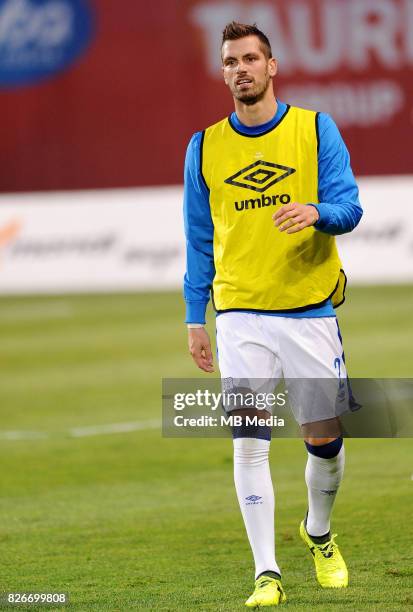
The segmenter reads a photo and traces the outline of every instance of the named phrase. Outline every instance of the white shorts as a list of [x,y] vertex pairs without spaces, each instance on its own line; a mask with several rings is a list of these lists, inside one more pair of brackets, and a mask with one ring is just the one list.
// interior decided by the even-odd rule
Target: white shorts
[[337,417],[348,409],[348,394],[347,375],[338,324],[336,317],[314,318],[298,318],[273,316],[251,313],[227,312],[216,317],[218,359],[224,390],[249,387],[250,391],[271,393],[276,385],[284,378],[288,393],[289,403],[295,418],[300,425]]

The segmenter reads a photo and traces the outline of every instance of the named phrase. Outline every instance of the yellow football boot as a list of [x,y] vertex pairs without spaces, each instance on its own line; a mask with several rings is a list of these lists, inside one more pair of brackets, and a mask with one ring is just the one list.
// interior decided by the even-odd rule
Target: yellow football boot
[[258,608],[268,606],[275,606],[285,602],[286,600],[286,596],[282,587],[280,580],[262,574],[255,582],[255,590],[245,603],[246,606],[250,608]]
[[324,588],[343,588],[348,586],[348,571],[344,560],[335,541],[336,534],[333,535],[329,541],[322,544],[317,544],[310,539],[303,520],[300,526],[300,535],[309,548],[314,560],[317,579],[320,585]]

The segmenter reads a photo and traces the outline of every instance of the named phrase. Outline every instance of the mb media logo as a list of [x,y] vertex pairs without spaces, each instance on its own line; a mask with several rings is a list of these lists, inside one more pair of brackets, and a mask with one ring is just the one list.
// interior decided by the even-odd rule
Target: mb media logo
[[263,193],[270,187],[286,178],[295,172],[295,169],[282,165],[264,161],[265,160],[259,160],[242,169],[233,175],[224,180],[225,183],[239,187],[251,189],[259,193]]

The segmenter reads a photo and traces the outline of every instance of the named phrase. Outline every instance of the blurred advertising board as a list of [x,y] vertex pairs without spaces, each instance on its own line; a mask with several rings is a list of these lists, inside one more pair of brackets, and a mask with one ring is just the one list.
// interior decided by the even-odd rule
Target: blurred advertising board
[[[164,187],[76,192],[2,195],[0,199],[0,294],[27,293],[48,293],[179,289],[182,285],[185,263],[185,245],[182,216],[182,187]],[[413,179],[406,177],[368,178],[360,179],[361,199],[365,212],[359,227],[350,234],[338,238],[339,248],[344,268],[351,283],[400,283],[413,281],[413,220],[409,212],[410,203],[408,195],[413,189]]]
[[0,214],[0,293],[48,293],[165,289],[178,287],[184,272],[181,188],[156,188],[158,189],[114,190],[58,193],[18,194],[1,197]]
[[232,110],[232,100],[222,81],[220,66],[220,42],[223,26],[232,19],[256,24],[269,34],[280,72],[275,81],[277,96],[285,101],[332,113],[351,151],[353,168],[358,175],[388,175],[413,174],[413,158],[409,149],[413,134],[413,0],[211,0],[159,0],[151,5],[141,0],[41,0],[0,0],[0,108],[3,118],[0,152],[0,192],[37,191],[181,184],[185,148],[192,133],[220,119]]

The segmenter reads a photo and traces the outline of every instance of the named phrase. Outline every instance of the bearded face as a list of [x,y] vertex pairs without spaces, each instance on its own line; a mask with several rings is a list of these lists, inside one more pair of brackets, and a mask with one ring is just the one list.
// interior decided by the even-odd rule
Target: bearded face
[[260,44],[259,39],[255,36],[247,36],[247,37],[231,41],[226,41],[222,48],[223,73],[225,81],[235,99],[247,105],[253,105],[263,99],[270,85],[272,78],[276,72],[276,61],[272,58],[267,58]]

